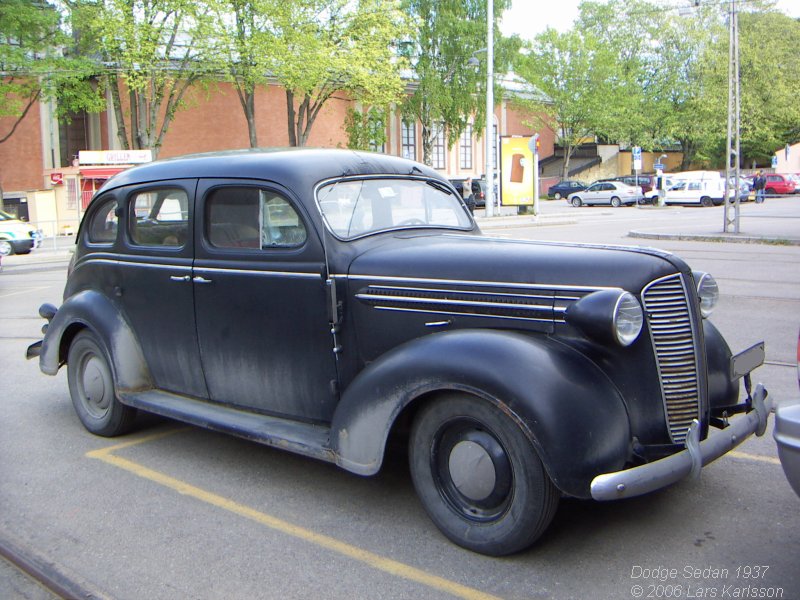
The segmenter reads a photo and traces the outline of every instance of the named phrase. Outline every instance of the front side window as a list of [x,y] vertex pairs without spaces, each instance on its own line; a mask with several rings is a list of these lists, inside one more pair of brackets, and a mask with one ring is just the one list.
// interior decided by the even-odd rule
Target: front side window
[[189,230],[188,215],[188,197],[184,189],[173,188],[147,190],[137,193],[131,201],[130,236],[134,243],[140,245],[170,247],[180,247],[184,245],[187,239]]
[[297,212],[283,196],[267,190],[251,187],[226,187],[213,190],[206,203],[206,236],[211,245],[220,248],[249,248],[258,249],[299,247],[304,244],[307,238],[307,231]]
[[341,239],[352,239],[380,231],[419,227],[430,227],[468,230],[472,228],[472,221],[458,198],[448,190],[446,185],[437,181],[418,179],[378,178],[374,179],[342,180],[324,185],[317,192],[318,205],[328,227],[332,233]]
[[116,199],[110,198],[102,203],[90,218],[87,231],[87,238],[90,243],[112,244],[116,239],[118,224],[117,207],[118,205]]

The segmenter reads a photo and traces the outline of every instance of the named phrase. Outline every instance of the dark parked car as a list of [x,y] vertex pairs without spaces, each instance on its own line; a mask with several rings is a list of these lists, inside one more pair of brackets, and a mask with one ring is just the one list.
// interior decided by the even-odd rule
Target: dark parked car
[[[481,208],[485,207],[485,201],[486,179],[472,179],[471,187],[475,208]],[[459,194],[463,195],[463,184],[466,179],[451,179],[450,181],[456,189]]]
[[585,190],[587,186],[586,184],[572,180],[564,180],[548,188],[547,196],[558,200],[565,197],[572,193]]
[[[447,180],[426,166],[395,157],[339,149],[231,153],[172,159],[132,168],[113,177],[97,192],[83,219],[60,308],[43,304],[39,313],[49,321],[43,341],[30,345],[28,357],[39,356],[41,371],[52,376],[65,364],[73,406],[86,429],[100,436],[117,436],[129,430],[139,409],[330,462],[359,475],[379,472],[389,438],[407,443],[412,480],[426,512],[445,535],[457,544],[481,553],[500,556],[527,548],[547,529],[562,496],[611,500],[646,494],[687,477],[766,426],[770,405],[761,384],[750,394],[750,372],[764,361],[763,343],[735,356],[708,318],[719,296],[714,278],[692,270],[674,254],[651,249],[520,241],[484,237]],[[748,393],[739,398],[742,378]]]

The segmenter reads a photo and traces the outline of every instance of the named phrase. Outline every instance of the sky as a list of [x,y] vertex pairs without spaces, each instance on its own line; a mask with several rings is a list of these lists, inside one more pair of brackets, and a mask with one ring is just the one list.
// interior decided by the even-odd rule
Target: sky
[[[532,39],[535,35],[549,26],[563,32],[569,29],[578,15],[578,6],[581,0],[513,0],[511,8],[504,13],[501,28],[504,34],[509,35],[516,33],[525,39]],[[800,18],[800,0],[778,0],[777,5],[778,9],[791,17]],[[688,6],[692,4],[692,0],[662,0],[664,4],[672,6],[684,5]]]

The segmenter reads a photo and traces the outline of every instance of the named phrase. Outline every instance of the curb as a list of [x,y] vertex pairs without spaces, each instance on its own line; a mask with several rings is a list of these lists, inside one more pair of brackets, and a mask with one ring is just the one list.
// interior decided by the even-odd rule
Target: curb
[[757,236],[737,234],[695,234],[655,233],[639,231],[629,231],[627,235],[632,238],[662,240],[699,241],[721,243],[736,243],[791,246],[800,246],[800,239],[794,239],[774,237]]

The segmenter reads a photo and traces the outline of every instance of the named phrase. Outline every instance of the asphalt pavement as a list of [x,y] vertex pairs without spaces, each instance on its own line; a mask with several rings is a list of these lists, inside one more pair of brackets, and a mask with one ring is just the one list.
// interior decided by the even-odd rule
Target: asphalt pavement
[[[682,225],[680,231],[663,230],[658,227],[657,214],[662,211],[675,210],[675,207],[639,206],[636,211],[653,213],[653,222],[646,227],[633,229],[627,233],[629,237],[638,239],[673,240],[738,243],[762,243],[784,245],[800,245],[800,197],[794,197],[795,203],[781,202],[781,211],[761,214],[750,214],[740,220],[739,232],[735,232],[735,227],[730,227],[728,232],[724,232],[721,221],[717,226],[709,226],[705,221],[700,219],[694,224],[690,223]],[[481,228],[487,231],[500,228],[558,225],[567,224],[575,220],[577,214],[575,209],[571,209],[565,206],[560,210],[547,201],[542,201],[541,215],[511,215],[508,207],[501,207],[499,215],[487,218],[484,210],[476,211],[475,217]],[[752,203],[741,204],[742,209],[758,206]]]

